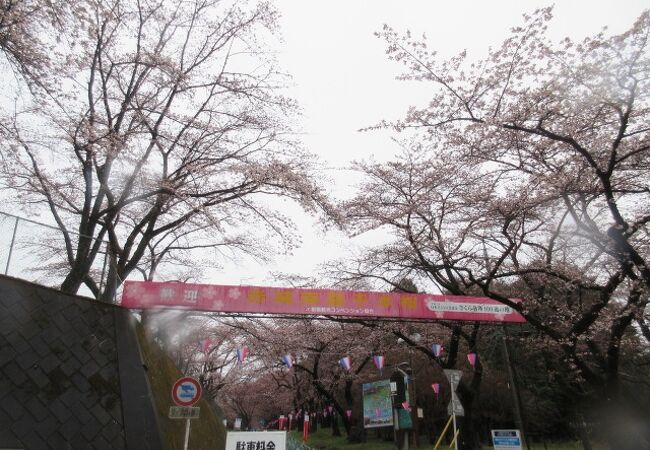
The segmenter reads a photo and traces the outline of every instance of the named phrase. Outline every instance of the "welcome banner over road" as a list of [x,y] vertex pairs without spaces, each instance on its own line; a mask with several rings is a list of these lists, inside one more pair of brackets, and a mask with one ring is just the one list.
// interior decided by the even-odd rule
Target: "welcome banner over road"
[[396,319],[448,320],[494,322],[525,322],[524,318],[513,309],[490,298],[384,292],[345,291],[321,289],[308,289],[192,284],[172,282],[150,282],[126,281],[122,298],[121,306],[136,309],[146,309],[164,307],[178,307],[197,310],[231,313],[373,317]]

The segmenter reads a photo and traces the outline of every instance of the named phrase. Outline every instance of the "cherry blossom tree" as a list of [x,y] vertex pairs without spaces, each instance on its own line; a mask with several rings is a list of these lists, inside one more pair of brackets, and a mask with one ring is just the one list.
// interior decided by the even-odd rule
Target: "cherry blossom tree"
[[425,106],[411,108],[404,120],[377,125],[413,135],[398,160],[384,164],[363,161],[355,166],[365,177],[355,198],[343,205],[355,234],[381,228],[391,232],[395,240],[368,250],[358,262],[341,271],[342,277],[378,279],[389,283],[407,277],[437,286],[442,291],[454,294],[490,296],[521,312],[532,326],[564,354],[566,364],[588,387],[588,391],[618,412],[624,403],[627,414],[634,409],[634,395],[621,383],[620,368],[625,345],[638,341],[633,323],[644,324],[649,289],[648,250],[650,130],[647,126],[650,111],[648,102],[650,13],[644,13],[628,32],[613,37],[601,33],[576,44],[568,39],[554,46],[544,35],[551,11],[545,8],[526,18],[505,42],[484,60],[470,65],[463,54],[445,62],[427,47],[426,41],[385,27],[378,35],[387,41],[389,57],[407,67],[403,78],[431,84],[433,96]]
[[89,2],[81,1],[57,0],[53,1],[33,0],[7,0],[0,3],[0,52],[10,66],[25,81],[31,86],[38,86],[42,88],[47,88],[48,73],[52,69],[51,62],[58,56],[57,41],[51,38],[58,34],[60,39],[63,33],[75,32],[69,26],[72,22],[84,20]]
[[[314,161],[291,136],[296,104],[281,94],[285,79],[259,41],[275,34],[277,12],[267,3],[247,5],[233,2],[199,0],[188,2],[149,1],[125,3],[117,1],[92,3],[87,19],[77,24],[83,31],[70,51],[55,61],[50,73],[54,87],[18,104],[11,122],[2,127],[3,144],[12,158],[5,167],[7,185],[13,188],[21,203],[47,209],[60,229],[62,257],[66,264],[61,290],[75,293],[82,284],[109,302],[121,282],[139,266],[151,274],[160,261],[155,257],[165,253],[242,246],[257,254],[264,252],[264,242],[290,252],[294,241],[290,220],[263,198],[284,197],[295,201],[309,212],[328,210],[327,200],[314,181]],[[90,268],[104,251],[108,255],[107,280],[102,289]],[[242,242],[241,226],[255,223],[249,232],[255,239]]]

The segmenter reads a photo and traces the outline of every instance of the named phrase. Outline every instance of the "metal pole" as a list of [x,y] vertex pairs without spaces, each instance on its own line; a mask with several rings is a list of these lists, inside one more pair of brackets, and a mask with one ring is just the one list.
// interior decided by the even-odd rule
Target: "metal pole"
[[455,450],[458,450],[458,442],[457,438],[458,430],[457,432],[456,414],[452,412],[453,422],[454,436],[454,440]]
[[506,364],[508,368],[509,377],[511,381],[513,396],[515,419],[520,430],[521,438],[528,450],[530,450],[529,444],[526,438],[522,413],[521,399],[516,378],[516,372],[511,360],[507,328],[505,324],[503,324],[503,329],[504,333],[503,338],[504,355],[506,360]]
[[7,275],[10,266],[10,262],[12,254],[15,241],[16,234],[18,226],[18,223],[20,219],[17,217],[15,219],[15,223],[11,242],[8,254],[5,271],[4,274]]
[[184,440],[184,450],[188,450],[189,437],[190,429],[190,419],[186,419],[185,435]]
[[97,300],[99,300],[101,296],[104,283],[104,279],[106,270],[108,255],[108,243],[106,243],[105,248],[105,252],[103,265],[100,280],[99,291]]

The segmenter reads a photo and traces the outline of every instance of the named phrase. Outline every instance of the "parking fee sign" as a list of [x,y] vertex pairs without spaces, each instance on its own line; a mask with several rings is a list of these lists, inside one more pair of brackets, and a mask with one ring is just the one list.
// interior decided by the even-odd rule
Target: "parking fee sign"
[[199,382],[195,379],[191,377],[182,377],[175,382],[172,389],[172,398],[175,403],[180,406],[191,406],[197,403],[200,399],[202,390]]

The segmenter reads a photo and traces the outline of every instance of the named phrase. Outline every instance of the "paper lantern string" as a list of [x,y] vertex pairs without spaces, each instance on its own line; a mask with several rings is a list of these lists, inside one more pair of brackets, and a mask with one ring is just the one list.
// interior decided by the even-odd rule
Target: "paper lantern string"
[[380,372],[380,375],[383,375],[383,370],[385,362],[385,357],[380,355],[377,355],[372,357],[375,365]]
[[244,347],[236,349],[236,353],[238,362],[240,364],[242,364],[247,357],[249,352],[249,351],[248,347],[244,346]]
[[287,354],[283,356],[282,355],[281,359],[283,363],[284,364],[290,369],[293,365],[293,359],[291,355],[289,354]]

